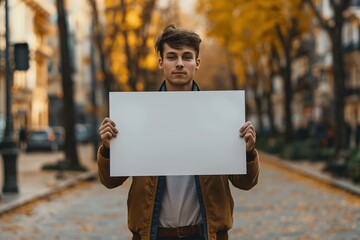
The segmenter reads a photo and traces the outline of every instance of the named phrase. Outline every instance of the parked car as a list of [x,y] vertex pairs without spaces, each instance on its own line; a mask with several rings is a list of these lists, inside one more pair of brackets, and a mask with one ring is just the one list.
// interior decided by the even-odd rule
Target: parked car
[[5,130],[6,125],[6,121],[4,117],[5,116],[0,115],[0,149],[4,140]]
[[65,140],[65,131],[64,127],[60,126],[55,126],[51,128],[54,130],[52,131],[54,131],[57,143],[58,143],[59,149],[63,149],[64,148]]
[[83,124],[76,124],[75,127],[75,137],[77,142],[80,143],[89,143],[91,139],[91,134],[90,129],[87,125]]
[[55,133],[53,129],[49,127],[48,128],[31,130],[28,131],[27,140],[27,146],[26,150],[27,152],[39,150],[54,151],[58,151],[59,149],[59,145],[56,139]]

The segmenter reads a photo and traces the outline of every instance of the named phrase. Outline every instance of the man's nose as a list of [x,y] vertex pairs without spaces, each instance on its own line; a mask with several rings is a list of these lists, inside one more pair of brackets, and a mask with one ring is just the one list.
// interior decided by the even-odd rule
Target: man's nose
[[179,57],[177,61],[177,67],[184,67],[183,61],[181,57]]

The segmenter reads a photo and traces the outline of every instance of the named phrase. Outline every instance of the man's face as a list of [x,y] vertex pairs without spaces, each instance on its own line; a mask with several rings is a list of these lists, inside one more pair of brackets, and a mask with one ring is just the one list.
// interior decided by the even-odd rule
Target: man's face
[[195,72],[199,69],[200,65],[200,59],[196,58],[196,54],[194,48],[183,45],[180,49],[175,49],[171,47],[165,43],[164,46],[163,58],[159,57],[159,68],[163,70],[168,90],[191,90],[192,82]]

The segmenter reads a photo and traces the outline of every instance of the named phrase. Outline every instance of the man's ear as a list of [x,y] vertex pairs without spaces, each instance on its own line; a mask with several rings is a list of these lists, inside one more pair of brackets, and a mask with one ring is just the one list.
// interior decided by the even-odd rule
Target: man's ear
[[201,63],[200,58],[197,58],[196,63],[196,69],[197,71],[200,67],[200,61]]
[[158,65],[159,69],[162,69],[163,65],[163,61],[161,57],[159,57],[158,60]]
[[157,52],[158,60],[158,68],[161,69],[162,69],[163,65],[163,59],[160,53],[161,52]]

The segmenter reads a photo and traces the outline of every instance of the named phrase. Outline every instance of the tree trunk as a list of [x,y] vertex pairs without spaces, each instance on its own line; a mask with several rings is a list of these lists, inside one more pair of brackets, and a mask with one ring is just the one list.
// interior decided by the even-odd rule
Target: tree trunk
[[291,107],[293,96],[293,91],[291,81],[291,66],[290,49],[287,47],[285,47],[285,51],[286,65],[283,70],[284,89],[283,89],[285,97],[284,102],[284,111],[285,117],[284,115],[285,123],[285,140],[288,142],[292,142],[293,138],[293,133],[292,114]]
[[292,113],[291,108],[293,97],[293,92],[291,80],[291,71],[292,59],[290,55],[291,51],[292,41],[296,33],[297,23],[296,19],[292,19],[293,26],[286,37],[281,33],[280,26],[277,26],[276,29],[278,36],[282,46],[285,60],[285,67],[280,67],[284,83],[283,87],[284,97],[285,97],[284,102],[284,106],[285,136],[285,140],[289,143],[293,141],[293,134]]
[[272,100],[272,96],[273,92],[272,83],[271,83],[273,79],[274,74],[272,72],[270,75],[268,90],[267,88],[264,92],[266,101],[267,101],[267,109],[266,113],[268,117],[269,121],[270,135],[272,135],[277,134],[277,130],[275,126],[274,116],[274,112]]
[[333,74],[333,87],[335,106],[335,112],[333,117],[335,128],[335,153],[338,157],[345,148],[345,133],[344,128],[345,124],[344,115],[345,100],[344,102],[345,94],[344,95],[345,87],[345,82],[346,76],[344,68],[344,55],[342,47],[342,28],[344,23],[343,12],[348,8],[350,4],[350,0],[337,1],[331,0],[330,3],[332,9],[334,13],[334,23],[331,27],[324,19],[321,14],[316,7],[313,1],[309,0],[305,0],[309,5],[315,14],[321,25],[328,33],[332,43]]
[[345,149],[345,133],[344,128],[345,124],[344,115],[344,110],[345,104],[344,100],[345,96],[344,92],[345,86],[345,76],[343,55],[342,42],[342,30],[343,20],[341,16],[337,16],[338,14],[336,10],[335,21],[336,23],[334,28],[330,31],[332,43],[333,70],[333,78],[334,82],[333,87],[334,92],[335,108],[335,113],[334,117],[335,125],[335,146],[336,154],[339,154],[341,150]]
[[254,90],[255,98],[256,108],[258,123],[259,130],[258,131],[262,134],[264,134],[264,126],[263,122],[262,105],[262,97],[257,94],[256,91],[256,87],[252,90]]
[[263,134],[264,132],[263,116],[262,109],[262,96],[263,92],[260,94],[258,94],[259,79],[258,74],[258,67],[255,67],[255,72],[253,76],[252,90],[254,94],[255,101],[256,107],[256,112],[258,124],[258,129],[259,133]]
[[136,72],[134,66],[135,59],[133,59],[133,57],[129,41],[128,32],[129,34],[129,29],[127,28],[126,17],[128,9],[128,5],[126,1],[125,0],[121,0],[120,4],[121,8],[120,10],[121,12],[121,18],[122,16],[121,23],[122,27],[121,32],[124,42],[124,51],[126,55],[127,60],[126,61],[126,65],[128,72],[128,81],[129,85],[133,91],[136,91]]
[[226,56],[228,68],[231,84],[232,91],[233,90],[238,90],[238,83],[237,85],[238,79],[236,75],[233,70],[233,62],[232,57],[230,52],[226,47]]
[[99,15],[96,1],[94,0],[89,0],[89,5],[90,3],[93,13],[93,24],[94,28],[93,37],[93,41],[94,41],[99,53],[100,67],[102,74],[104,78],[103,80],[104,88],[105,105],[104,107],[105,111],[104,115],[107,116],[109,115],[109,93],[112,89],[112,85],[114,84],[115,80],[115,79],[110,70],[109,67],[105,50],[103,47],[103,35],[100,28],[100,24],[98,15]]
[[138,35],[140,39],[140,43],[138,49],[137,47],[136,57],[137,61],[133,63],[134,65],[135,72],[136,76],[136,82],[143,82],[144,84],[144,88],[146,88],[147,82],[152,81],[151,78],[149,81],[148,76],[151,75],[148,70],[142,67],[141,66],[140,61],[145,58],[148,54],[149,52],[149,48],[147,44],[149,36],[149,27],[157,0],[150,0],[146,1],[142,11],[142,23],[143,23],[138,31]]
[[269,121],[270,126],[270,134],[273,135],[277,134],[278,132],[275,125],[274,114],[274,110],[272,100],[272,96],[274,91],[273,86],[273,81],[276,74],[275,70],[275,64],[279,62],[278,56],[274,47],[272,45],[271,54],[271,55],[268,60],[268,63],[270,67],[270,73],[269,80],[265,88],[265,98],[267,102],[267,113]]
[[63,93],[63,114],[65,118],[64,124],[66,133],[65,136],[65,157],[67,162],[70,167],[76,168],[80,166],[79,160],[76,147],[75,134],[75,112],[73,94],[73,82],[71,74],[72,70],[70,63],[70,56],[68,42],[68,31],[66,21],[66,13],[64,8],[64,4],[63,0],[56,0],[56,4],[58,13],[58,23],[59,37],[61,56],[62,85]]

